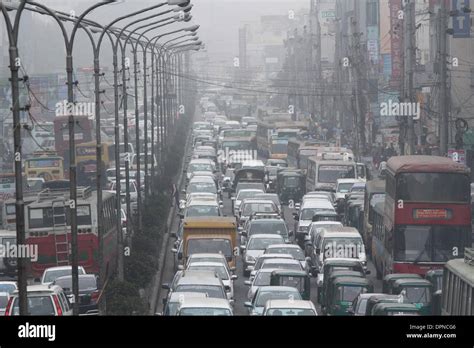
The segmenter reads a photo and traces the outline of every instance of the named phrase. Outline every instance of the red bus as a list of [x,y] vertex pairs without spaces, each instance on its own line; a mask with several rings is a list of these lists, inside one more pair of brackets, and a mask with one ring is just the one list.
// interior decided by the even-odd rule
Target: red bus
[[422,275],[432,269],[442,268],[448,260],[463,257],[465,247],[471,247],[472,233],[471,221],[470,172],[465,165],[455,162],[448,158],[433,156],[398,156],[390,159],[387,164],[386,192],[382,218],[372,241],[372,253],[378,279],[390,273],[414,273]]
[[[69,159],[69,116],[56,116],[54,120],[55,148],[58,155],[64,159],[64,171],[66,178],[68,178],[70,162]],[[93,123],[89,116],[74,116],[75,124],[74,128],[75,132],[75,143],[79,144],[93,141]]]
[[[40,277],[44,270],[49,267],[70,265],[71,240],[70,217],[70,210],[67,204],[69,197],[69,190],[52,190],[46,189],[39,193],[36,201],[29,204],[25,209],[26,244],[38,245],[38,258],[35,262],[31,262],[30,274],[36,278]],[[87,273],[99,274],[100,269],[99,258],[99,243],[97,209],[97,193],[89,187],[79,187],[77,191],[77,216],[78,238],[78,252],[79,266],[83,266]],[[117,248],[117,215],[115,194],[103,191],[103,222],[104,228],[103,237],[103,269],[105,273],[105,278],[114,273],[116,268]]]

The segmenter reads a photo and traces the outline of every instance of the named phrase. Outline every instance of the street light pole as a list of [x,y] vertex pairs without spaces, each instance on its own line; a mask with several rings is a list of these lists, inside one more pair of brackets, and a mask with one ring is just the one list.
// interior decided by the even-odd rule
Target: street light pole
[[[4,3],[0,0],[0,5],[6,24],[9,43],[9,66],[11,74],[10,81],[11,85],[12,101],[13,125],[14,129],[15,189],[16,243],[20,246],[25,245],[25,222],[23,192],[22,163],[21,127],[20,118],[19,78],[18,71],[21,64],[18,54],[18,45],[19,27],[21,16],[27,1],[22,1],[19,6],[15,15],[14,25],[12,24]],[[17,261],[19,300],[19,307],[20,315],[28,315],[27,288],[26,259],[18,257]]]

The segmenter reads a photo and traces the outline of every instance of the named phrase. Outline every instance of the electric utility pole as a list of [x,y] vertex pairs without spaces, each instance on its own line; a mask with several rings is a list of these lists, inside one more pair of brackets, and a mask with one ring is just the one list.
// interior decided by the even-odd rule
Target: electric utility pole
[[[416,32],[415,23],[415,4],[414,0],[408,0],[405,7],[405,19],[404,23],[405,31],[405,57],[404,80],[404,102],[415,102],[413,82],[416,56],[416,47],[415,36]],[[407,155],[413,155],[415,151],[415,144],[414,121],[412,115],[408,115],[407,122]]]
[[449,123],[449,119],[450,95],[448,83],[447,68],[447,40],[448,18],[446,3],[445,1],[441,1],[441,7],[438,13],[439,23],[438,37],[439,39],[439,57],[440,79],[440,121],[439,125],[440,143],[440,156],[447,156],[449,137],[448,133]]

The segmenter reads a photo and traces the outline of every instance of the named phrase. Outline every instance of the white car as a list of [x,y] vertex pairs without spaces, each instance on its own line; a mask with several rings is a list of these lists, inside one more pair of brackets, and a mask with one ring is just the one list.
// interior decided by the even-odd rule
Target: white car
[[253,198],[257,195],[265,193],[261,190],[255,189],[243,189],[238,192],[238,193],[236,197],[232,197],[231,199],[233,203],[233,207],[234,215],[237,215],[241,204],[244,199]]
[[316,309],[314,305],[311,301],[299,300],[293,300],[286,299],[282,300],[269,300],[267,301],[263,310],[263,316],[317,316],[318,314]]
[[255,276],[251,279],[244,281],[244,284],[250,286],[250,288],[247,294],[247,297],[248,301],[251,301],[255,294],[258,289],[263,286],[270,286],[271,284],[271,273],[275,270],[273,269],[263,269],[256,271]]
[[178,310],[177,315],[180,316],[233,316],[233,310],[231,304],[227,300],[215,298],[190,298],[189,300],[183,301]]
[[[52,267],[45,269],[41,278],[41,284],[44,285],[49,285],[53,283],[55,279],[63,276],[67,276],[72,275],[72,266],[59,266],[57,267]],[[84,274],[86,274],[85,270],[82,266],[78,266],[78,273],[79,275]]]
[[221,263],[217,262],[193,262],[187,266],[187,270],[196,271],[214,271],[218,273],[225,287],[227,295],[229,300],[234,299],[234,286],[233,282],[238,278],[237,275],[234,275],[229,272],[228,268]]
[[277,244],[285,244],[284,240],[282,236],[275,234],[256,234],[251,236],[248,240],[246,245],[244,246],[241,245],[243,264],[243,275],[247,277],[249,276],[251,271],[252,271],[257,259],[264,253],[266,248],[270,245]]
[[348,179],[340,178],[342,179],[337,179],[336,190],[336,201],[339,200],[344,199],[346,193],[350,192],[350,191],[352,187],[355,183],[364,182],[363,180],[357,179]]

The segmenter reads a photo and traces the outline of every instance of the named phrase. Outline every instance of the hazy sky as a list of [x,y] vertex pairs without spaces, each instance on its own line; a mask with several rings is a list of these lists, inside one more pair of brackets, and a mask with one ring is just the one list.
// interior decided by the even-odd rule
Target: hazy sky
[[[192,23],[200,25],[199,35],[201,40],[206,44],[208,51],[215,60],[230,59],[238,52],[238,28],[246,22],[258,20],[263,15],[286,15],[291,9],[296,12],[302,8],[309,8],[310,0],[192,0],[193,8],[191,12],[193,16]],[[123,2],[113,5],[107,5],[100,9],[97,9],[91,17],[105,24],[119,16],[156,4],[162,0],[124,0]],[[74,10],[78,13],[97,1],[83,0],[36,0],[48,6],[67,12]],[[153,11],[160,12],[168,8],[167,6]],[[178,24],[173,28],[183,26]]]

